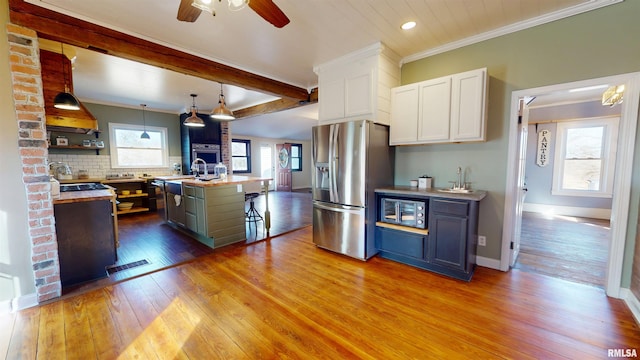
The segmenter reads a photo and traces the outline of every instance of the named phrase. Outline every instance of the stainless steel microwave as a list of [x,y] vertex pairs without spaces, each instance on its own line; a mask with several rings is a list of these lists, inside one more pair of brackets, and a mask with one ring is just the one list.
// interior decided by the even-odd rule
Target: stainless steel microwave
[[398,225],[424,229],[427,227],[427,215],[426,202],[422,201],[414,201],[389,198],[381,198],[381,221],[384,222]]

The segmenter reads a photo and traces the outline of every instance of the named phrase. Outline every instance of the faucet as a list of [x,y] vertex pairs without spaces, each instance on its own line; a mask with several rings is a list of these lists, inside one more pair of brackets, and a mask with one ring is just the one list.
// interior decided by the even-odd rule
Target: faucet
[[191,171],[195,173],[195,177],[199,177],[199,169],[197,165],[198,162],[202,162],[202,163],[204,166],[204,177],[207,177],[208,173],[207,170],[207,166],[206,162],[202,159],[201,158],[197,158],[192,162],[191,167]]
[[457,169],[458,178],[457,189],[462,189],[464,184],[463,185],[462,176],[463,176],[462,172],[462,168],[459,166]]

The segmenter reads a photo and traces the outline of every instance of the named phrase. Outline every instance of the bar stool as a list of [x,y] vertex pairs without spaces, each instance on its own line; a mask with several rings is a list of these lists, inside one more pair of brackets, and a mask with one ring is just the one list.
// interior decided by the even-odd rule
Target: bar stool
[[257,222],[262,220],[264,225],[264,221],[263,218],[257,210],[256,211],[254,200],[256,198],[261,194],[257,193],[245,193],[245,201],[249,200],[249,208],[247,212],[245,213],[246,217],[246,221],[250,223],[253,222],[256,226],[257,228]]

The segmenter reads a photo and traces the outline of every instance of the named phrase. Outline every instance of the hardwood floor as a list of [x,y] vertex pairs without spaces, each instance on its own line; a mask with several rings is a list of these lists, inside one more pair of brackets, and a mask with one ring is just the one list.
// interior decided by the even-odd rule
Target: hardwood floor
[[[161,212],[132,214],[119,217],[119,226],[120,244],[115,272],[111,272],[109,276],[101,279],[73,286],[66,287],[62,290],[64,296],[73,295],[108,285],[192,260],[201,256],[212,253],[213,249],[193,239],[182,232],[165,224]],[[269,197],[269,204],[272,218],[270,236],[273,237],[312,224],[312,202],[310,193],[286,192],[270,192]],[[263,223],[256,224],[247,224],[247,242],[253,242],[267,238]],[[264,216],[265,204],[265,197],[263,193],[255,201],[256,209]],[[137,265],[143,260],[147,260],[149,264]]]
[[552,217],[537,213],[524,212],[522,220],[521,243],[521,249],[515,267],[524,271],[533,272],[581,283],[604,287],[608,258],[608,252],[610,241],[610,222],[605,220],[556,216]]
[[506,273],[479,267],[470,283],[459,281],[376,257],[365,263],[317,248],[311,242],[312,227],[305,228],[270,240],[224,247],[188,263],[5,316],[0,336],[6,336],[7,359],[113,359],[117,358],[222,359],[238,358],[251,359],[283,358],[366,359],[450,358],[489,359],[601,359],[607,357],[608,349],[640,349],[640,329],[623,301],[606,297],[601,289],[531,273],[515,270]]

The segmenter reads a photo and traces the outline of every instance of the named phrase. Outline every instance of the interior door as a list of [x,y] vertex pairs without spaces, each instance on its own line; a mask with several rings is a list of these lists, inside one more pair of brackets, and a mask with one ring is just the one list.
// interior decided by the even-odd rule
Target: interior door
[[518,167],[516,195],[515,218],[512,239],[510,259],[510,267],[514,266],[518,256],[520,248],[520,239],[522,223],[522,216],[523,206],[527,190],[526,186],[525,175],[527,145],[528,127],[529,109],[524,100],[521,100],[520,111],[520,117],[518,147]]
[[291,152],[291,144],[276,144],[276,191],[292,191],[292,177],[290,156]]

